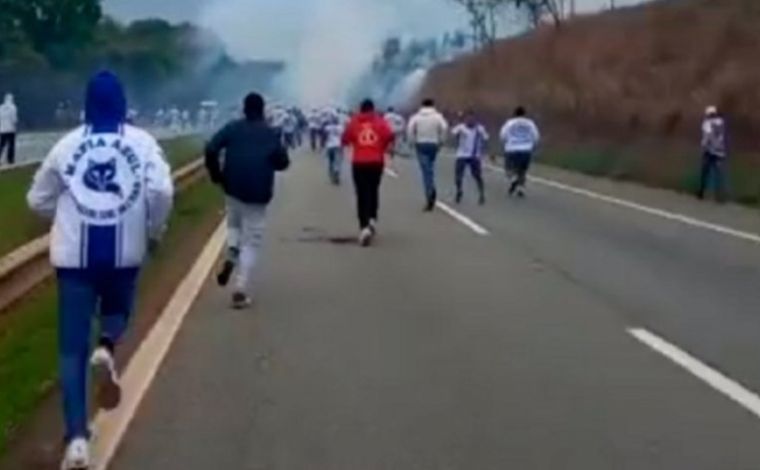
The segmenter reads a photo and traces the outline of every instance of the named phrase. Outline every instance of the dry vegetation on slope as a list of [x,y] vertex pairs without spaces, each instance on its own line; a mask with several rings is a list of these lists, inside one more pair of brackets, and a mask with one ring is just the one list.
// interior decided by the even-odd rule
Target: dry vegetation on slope
[[691,191],[695,183],[699,126],[702,111],[707,104],[718,104],[728,118],[736,154],[732,165],[733,195],[744,203],[760,202],[760,156],[757,133],[760,125],[760,0],[663,0],[646,5],[575,19],[558,30],[546,28],[496,44],[493,49],[439,67],[432,72],[423,93],[437,97],[448,109],[476,108],[492,125],[501,121],[518,102],[534,110],[543,127],[548,130],[549,148],[545,157],[552,163],[592,173],[637,180],[650,184]]

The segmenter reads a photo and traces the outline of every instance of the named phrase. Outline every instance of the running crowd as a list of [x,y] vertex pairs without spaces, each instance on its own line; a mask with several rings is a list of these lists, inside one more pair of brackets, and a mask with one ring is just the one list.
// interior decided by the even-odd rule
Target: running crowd
[[[65,429],[65,446],[61,466],[62,470],[84,470],[91,467],[88,390],[90,372],[94,375],[95,398],[100,409],[111,410],[118,406],[121,396],[115,352],[125,334],[134,306],[139,273],[146,258],[158,247],[172,209],[174,190],[170,167],[158,142],[147,132],[130,123],[126,95],[118,76],[105,70],[94,75],[87,85],[83,124],[62,137],[39,167],[27,196],[28,205],[42,216],[52,220],[50,255],[58,280],[60,378]],[[210,139],[205,149],[205,164],[211,179],[227,195],[227,251],[216,280],[222,287],[233,281],[232,308],[243,309],[252,304],[251,289],[266,225],[267,207],[274,197],[276,174],[290,167],[289,151],[307,141],[312,150],[325,152],[330,183],[340,185],[344,148],[351,151],[351,172],[355,189],[360,245],[369,246],[377,234],[381,183],[388,159],[405,153],[405,146],[413,149],[419,162],[425,211],[433,211],[437,204],[436,165],[443,147],[451,141],[455,146],[455,201],[464,200],[464,176],[468,171],[475,182],[479,204],[485,204],[483,164],[490,135],[473,112],[466,113],[452,129],[431,98],[408,120],[392,109],[381,115],[370,98],[363,101],[354,115],[335,107],[303,114],[296,109],[274,106],[268,110],[264,98],[253,92],[244,98],[242,116],[229,122]],[[539,129],[523,107],[517,107],[499,132],[510,195],[524,197],[527,174],[540,140]],[[720,176],[726,156],[725,124],[715,108],[708,108],[703,130],[703,194],[710,175]],[[12,155],[18,117],[12,95],[0,107],[0,151],[9,146]],[[91,350],[93,317],[98,317],[97,346]]]
[[[376,232],[377,216],[377,192],[387,160],[414,152],[419,163],[425,204],[424,210],[429,212],[435,209],[438,198],[436,171],[440,153],[449,142],[456,148],[454,168],[456,192],[455,201],[460,204],[464,197],[464,178],[468,170],[477,186],[479,204],[485,204],[485,190],[482,167],[487,153],[490,137],[484,124],[479,121],[473,112],[464,113],[452,129],[432,99],[426,99],[419,110],[407,120],[392,107],[381,115],[371,100],[364,101],[355,116],[340,108],[313,109],[305,119],[304,130],[298,123],[298,111],[275,107],[271,113],[267,113],[267,121],[282,137],[283,144],[288,150],[297,147],[301,141],[300,132],[308,132],[311,151],[324,153],[329,181],[336,185],[341,185],[344,154],[346,149],[351,151],[352,173],[356,190],[361,234],[359,238],[361,245],[369,245]],[[518,107],[500,130],[499,136],[504,152],[504,164],[509,183],[508,194],[524,198],[527,172],[540,139],[538,127],[523,107]]]

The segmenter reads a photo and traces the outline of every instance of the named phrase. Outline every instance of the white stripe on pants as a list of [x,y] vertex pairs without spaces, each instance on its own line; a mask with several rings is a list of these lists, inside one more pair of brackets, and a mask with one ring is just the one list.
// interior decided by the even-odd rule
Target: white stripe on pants
[[264,232],[266,225],[266,205],[247,204],[231,197],[227,197],[227,213],[229,258],[239,266],[235,280],[235,288],[237,292],[247,293],[250,288],[258,257],[258,252],[263,242]]

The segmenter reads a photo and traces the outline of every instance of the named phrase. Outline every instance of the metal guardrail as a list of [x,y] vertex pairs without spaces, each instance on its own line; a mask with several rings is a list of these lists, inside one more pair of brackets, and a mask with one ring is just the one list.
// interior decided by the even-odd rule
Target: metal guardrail
[[[47,257],[49,250],[50,235],[45,235],[29,242],[10,253],[0,258],[0,312],[4,311],[52,274],[53,270],[48,261]],[[204,166],[202,158],[184,166],[173,173],[173,178],[179,191],[191,184],[202,175]]]

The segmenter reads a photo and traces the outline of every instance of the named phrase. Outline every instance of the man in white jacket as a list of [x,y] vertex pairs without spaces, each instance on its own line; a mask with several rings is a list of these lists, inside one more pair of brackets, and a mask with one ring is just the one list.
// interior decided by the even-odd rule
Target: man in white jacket
[[408,138],[413,145],[415,145],[421,171],[426,200],[425,211],[431,212],[435,207],[437,196],[435,180],[435,163],[439,152],[447,137],[448,131],[448,123],[441,113],[436,110],[434,101],[430,98],[423,101],[421,109],[410,119],[408,126]]
[[[126,124],[127,108],[125,94],[118,78],[110,72],[100,72],[92,78],[87,89],[84,125],[67,134],[54,146],[36,174],[27,198],[30,207],[36,212],[53,220],[50,247],[51,261],[57,272],[59,296],[59,347],[66,448],[61,468],[65,470],[87,469],[90,465],[87,394],[88,362],[93,366],[96,377],[98,406],[111,410],[118,405],[121,395],[113,352],[125,332],[134,303],[138,273],[148,250],[162,235],[172,206],[173,186],[170,169],[156,140],[144,131]],[[99,313],[98,345],[90,359],[92,318]]]
[[3,154],[7,151],[7,159],[9,166],[15,163],[16,139],[18,122],[18,112],[14,100],[14,96],[10,93],[5,95],[4,101],[0,108],[0,164],[2,164]]
[[514,116],[505,123],[500,132],[500,138],[504,144],[505,154],[505,168],[508,176],[511,172],[514,176],[509,188],[509,196],[516,194],[520,197],[525,197],[524,189],[526,184],[527,174],[531,164],[535,150],[540,141],[540,133],[534,121],[528,117],[525,109],[521,106],[515,109]]

